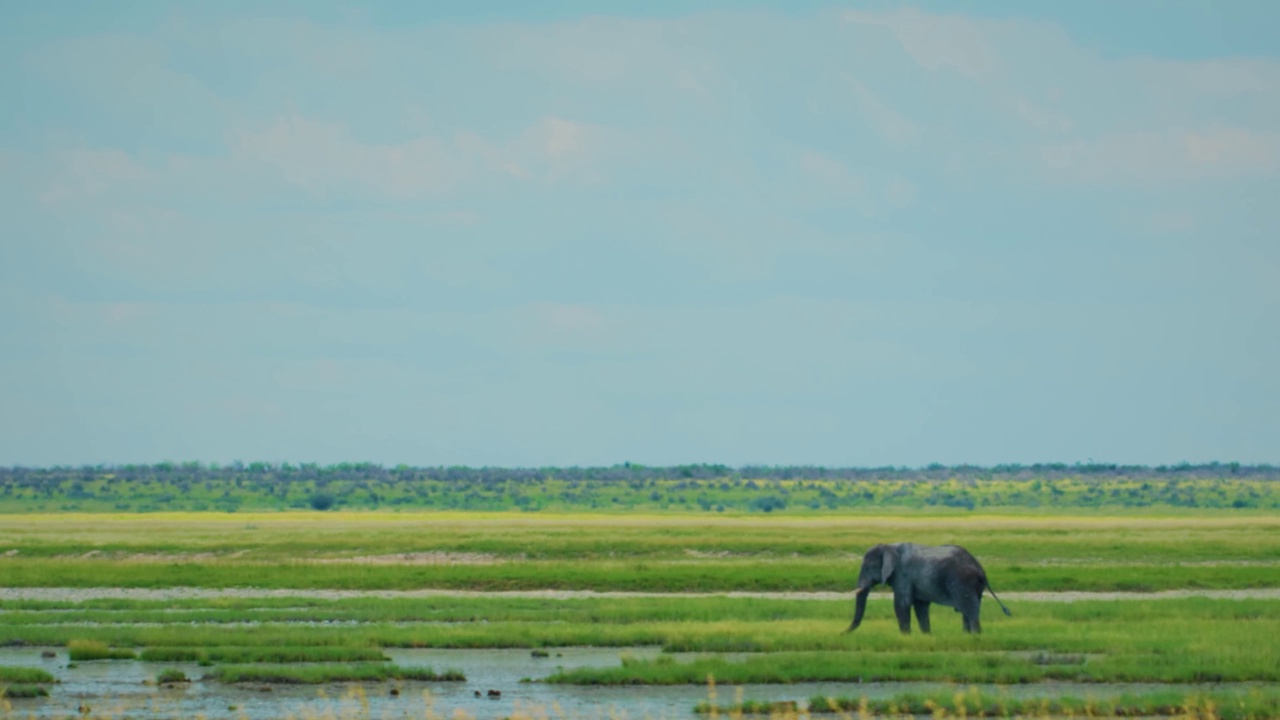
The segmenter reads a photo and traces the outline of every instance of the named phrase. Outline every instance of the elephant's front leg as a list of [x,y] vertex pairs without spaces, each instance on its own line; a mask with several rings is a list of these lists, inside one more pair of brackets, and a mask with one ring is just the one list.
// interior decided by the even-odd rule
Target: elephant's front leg
[[894,600],[895,612],[899,623],[900,631],[904,634],[909,634],[911,627],[911,619],[912,601],[909,596],[895,594]]
[[930,603],[926,601],[916,601],[913,603],[916,616],[921,632],[927,634],[931,633],[931,629],[929,617],[929,611]]

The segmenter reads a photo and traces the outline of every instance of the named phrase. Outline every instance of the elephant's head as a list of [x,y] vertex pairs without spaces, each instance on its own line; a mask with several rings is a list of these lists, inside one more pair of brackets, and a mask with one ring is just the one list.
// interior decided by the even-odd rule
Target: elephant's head
[[864,556],[857,583],[855,607],[855,614],[851,624],[846,632],[852,631],[860,625],[865,611],[867,598],[871,589],[877,584],[889,582],[898,561],[898,555],[896,549],[890,546],[881,544],[870,549]]
[[877,584],[882,583],[888,583],[894,571],[898,558],[897,550],[891,546],[880,544],[870,549],[864,556],[858,579],[857,588],[858,593],[865,593]]

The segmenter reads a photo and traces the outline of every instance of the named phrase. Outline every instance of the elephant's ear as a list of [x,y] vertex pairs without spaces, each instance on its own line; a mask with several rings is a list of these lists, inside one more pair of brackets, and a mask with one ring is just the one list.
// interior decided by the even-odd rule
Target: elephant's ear
[[888,584],[894,569],[897,558],[897,554],[891,547],[887,547],[883,550],[880,583]]

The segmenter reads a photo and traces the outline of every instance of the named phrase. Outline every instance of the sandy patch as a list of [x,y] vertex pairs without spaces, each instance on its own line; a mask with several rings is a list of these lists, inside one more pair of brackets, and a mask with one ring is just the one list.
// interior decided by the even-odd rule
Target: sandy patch
[[175,554],[155,553],[122,553],[105,559],[109,559],[132,563],[184,563],[211,562],[239,558],[248,551],[242,550],[228,554],[206,553],[179,553]]
[[501,561],[497,556],[486,554],[474,553],[418,552],[380,555],[328,558],[303,559],[302,562],[324,564],[407,565],[492,565]]

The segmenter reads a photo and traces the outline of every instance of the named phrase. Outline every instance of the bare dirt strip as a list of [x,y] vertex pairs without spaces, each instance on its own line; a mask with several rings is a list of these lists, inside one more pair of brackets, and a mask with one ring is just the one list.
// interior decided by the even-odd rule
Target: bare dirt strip
[[[332,600],[356,598],[383,598],[387,599],[444,597],[572,599],[716,597],[788,600],[851,600],[852,592],[735,592],[675,593],[569,590],[479,591],[438,589],[402,590],[352,590],[228,588],[219,589],[188,587],[160,588],[124,588],[110,587],[88,588],[20,587],[16,588],[0,588],[0,601],[34,600],[38,601],[79,602],[98,599],[162,600],[240,598],[302,598]],[[1002,599],[1010,601],[1069,602],[1098,600],[1115,601],[1153,601],[1196,597],[1233,600],[1256,599],[1280,599],[1280,588],[1232,590],[1171,590],[1145,593],[1135,592],[1001,592]],[[873,594],[871,599],[888,599],[892,595],[887,591]]]

